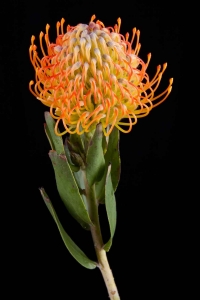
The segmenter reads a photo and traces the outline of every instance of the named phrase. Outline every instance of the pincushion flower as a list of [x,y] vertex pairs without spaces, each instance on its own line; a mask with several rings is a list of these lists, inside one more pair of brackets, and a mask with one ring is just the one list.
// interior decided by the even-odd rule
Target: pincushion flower
[[[36,77],[35,81],[30,81],[29,87],[34,96],[44,104],[50,108],[50,112],[45,112],[45,121],[44,128],[51,148],[49,155],[54,171],[58,193],[66,208],[75,220],[85,229],[90,230],[92,237],[96,254],[96,261],[90,259],[72,239],[62,225],[49,197],[43,188],[40,188],[41,195],[58,228],[60,234],[65,245],[69,252],[79,264],[88,269],[94,269],[98,267],[101,272],[111,300],[120,300],[118,290],[106,256],[112,245],[116,227],[117,219],[115,195],[120,176],[121,164],[119,149],[119,130],[125,133],[130,132],[137,119],[148,115],[152,108],[157,106],[165,100],[171,91],[173,79],[170,79],[167,87],[160,95],[156,93],[167,64],[158,67],[154,76],[151,80],[146,72],[152,54],[148,54],[146,64],[139,56],[140,45],[139,40],[140,32],[134,28],[130,39],[128,32],[124,37],[120,32],[121,19],[119,17],[114,27],[105,27],[101,21],[93,21],[97,18],[93,15],[89,24],[79,24],[73,27],[68,25],[65,31],[64,19],[57,23],[57,37],[55,43],[51,43],[49,39],[49,25],[46,26],[46,33],[40,32],[40,46],[42,59],[38,53],[34,35],[31,39],[30,58],[35,70]],[[99,216],[99,203],[104,204],[109,228],[109,238],[106,242],[102,236]],[[132,300],[134,291],[131,286],[126,288],[130,291],[130,298]],[[97,291],[96,287],[93,291],[95,299]],[[68,133],[64,141],[62,135]],[[64,126],[59,126],[60,121]]]
[[[71,134],[75,133],[80,134],[91,131],[101,122],[105,136],[109,135],[115,126],[122,132],[130,132],[137,119],[148,115],[152,108],[163,102],[170,93],[172,86],[172,79],[170,79],[169,84],[165,91],[158,95],[155,94],[167,65],[166,63],[161,67],[159,64],[155,76],[150,80],[146,71],[152,54],[148,54],[148,58],[145,64],[138,55],[140,48],[139,38],[140,32],[134,28],[130,42],[128,32],[124,37],[120,32],[121,19],[118,17],[118,24],[113,27],[105,27],[101,21],[94,22],[96,17],[93,15],[89,24],[79,24],[74,27],[68,25],[65,33],[64,29],[64,19],[57,23],[57,36],[55,44],[50,42],[48,32],[50,27],[47,23],[46,30],[46,34],[40,32],[40,47],[44,57],[40,59],[36,50],[37,48],[34,43],[35,37],[31,36],[30,57],[36,73],[36,82],[33,90],[31,87],[35,82],[30,81],[30,90],[43,104],[50,107],[50,112],[52,117],[57,120],[55,127],[55,131],[57,135],[62,135],[68,132]],[[65,129],[62,133],[58,133],[58,125],[61,120]],[[47,51],[43,46],[43,35],[45,40]],[[123,128],[128,125],[128,129]],[[126,118],[125,122],[121,120]]]

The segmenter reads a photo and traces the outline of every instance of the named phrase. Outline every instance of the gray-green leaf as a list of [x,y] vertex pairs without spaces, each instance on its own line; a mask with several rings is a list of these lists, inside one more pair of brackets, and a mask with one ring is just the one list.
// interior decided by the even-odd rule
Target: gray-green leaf
[[63,141],[61,136],[57,136],[54,129],[55,127],[55,122],[53,118],[51,116],[49,112],[45,112],[46,127],[45,130],[46,133],[51,146],[52,150],[55,150],[58,154],[62,154],[66,153],[64,151]]
[[73,172],[77,172],[81,169],[80,168],[79,166],[75,166],[72,162],[70,152],[67,141],[67,137],[65,140],[64,146],[65,154],[67,158],[68,164],[69,162],[70,168],[71,168]]
[[51,150],[49,154],[55,173],[55,175],[58,191],[63,202],[70,213],[86,230],[90,226],[88,225],[92,223],[89,216],[88,212],[81,196],[79,192],[79,188],[78,187],[72,171],[68,163],[65,155],[58,155],[55,151]]
[[102,144],[102,139],[103,135],[102,130],[102,125],[98,124],[96,128],[95,132],[92,138],[89,143],[86,158],[86,175],[89,185],[91,186],[96,182],[100,181],[104,173],[105,166],[105,162]]
[[76,134],[71,134],[69,138],[69,140],[73,149],[73,151],[79,154],[84,154],[84,147],[82,139],[80,135]]
[[119,130],[115,127],[111,133],[109,137],[109,140],[106,153],[105,156],[105,171],[103,176],[101,180],[95,184],[96,195],[97,199],[100,203],[104,203],[105,201],[105,186],[106,178],[108,170],[108,166],[111,164],[112,168],[111,169],[111,177],[114,191],[116,191],[120,176],[120,171],[121,167],[120,163],[119,144]]
[[107,165],[111,164],[111,176],[114,192],[116,191],[120,176],[121,167],[120,162],[119,143],[119,131],[115,126],[109,137],[109,140],[106,154],[105,155],[106,166],[109,166]]
[[88,269],[92,269],[96,268],[97,264],[93,261],[88,258],[85,254],[73,241],[66,232],[63,227],[59,220],[57,215],[48,196],[43,188],[42,189],[41,187],[40,192],[45,203],[55,222],[57,226],[63,241],[66,247],[72,256],[83,266]]
[[117,218],[116,209],[116,204],[113,186],[111,178],[111,174],[110,170],[111,166],[109,166],[106,180],[105,191],[105,203],[108,220],[109,221],[110,233],[111,235],[109,241],[104,245],[104,249],[108,252],[112,244],[112,240],[115,232],[116,226],[116,216]]

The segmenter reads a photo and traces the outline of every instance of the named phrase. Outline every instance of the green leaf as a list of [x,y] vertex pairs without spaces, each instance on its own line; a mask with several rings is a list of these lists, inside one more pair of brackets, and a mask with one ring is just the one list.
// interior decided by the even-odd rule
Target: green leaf
[[76,180],[77,184],[79,188],[79,191],[81,195],[85,205],[88,210],[87,198],[86,197],[85,185],[83,175],[83,171],[80,169],[79,171],[74,173],[74,176]]
[[67,158],[68,163],[73,172],[78,172],[80,168],[79,166],[75,166],[72,162],[69,148],[68,147],[67,138],[65,139],[64,148],[65,154]]
[[116,216],[117,218],[116,209],[116,204],[113,186],[111,178],[111,171],[110,173],[111,166],[109,166],[106,180],[105,193],[105,203],[107,215],[109,223],[110,231],[111,236],[108,242],[104,245],[104,249],[108,252],[112,244],[112,240],[115,232],[116,226]]
[[73,151],[79,154],[84,154],[84,147],[82,139],[80,135],[76,134],[71,134],[69,138],[70,143],[73,149]]
[[52,150],[55,150],[55,148],[52,140],[51,137],[49,130],[46,123],[44,123],[44,129],[47,137]]
[[106,153],[108,144],[107,143],[107,138],[108,138],[110,137],[106,137],[104,134],[103,136],[102,143],[103,151],[104,155]]
[[96,128],[95,132],[92,138],[89,143],[86,158],[86,175],[89,185],[91,186],[96,182],[100,181],[104,173],[105,164],[104,153],[103,155],[102,139],[103,135],[102,130],[102,125],[98,124]]
[[118,183],[119,183],[121,167],[120,159],[119,146],[119,131],[115,126],[109,137],[108,147],[105,156],[106,166],[108,167],[110,163],[111,165],[111,176],[114,192],[116,191]]
[[63,202],[70,213],[85,229],[88,229],[88,224],[92,223],[89,216],[88,212],[81,196],[79,192],[79,188],[78,187],[72,171],[68,163],[65,155],[58,155],[55,151],[51,150],[49,153],[50,158],[52,162],[55,173],[56,180],[58,191]]
[[[105,202],[105,187],[106,175],[105,172],[101,180],[95,184],[95,190],[96,198],[98,202],[99,203],[104,204]],[[105,169],[107,169],[106,166]]]
[[111,163],[111,177],[114,191],[116,191],[120,176],[120,171],[121,167],[120,163],[119,144],[119,130],[115,127],[111,133],[109,137],[109,139],[106,153],[105,154],[105,171],[103,176],[101,180],[95,184],[96,195],[98,202],[103,203],[105,202],[105,186],[106,178],[108,170],[108,167]]
[[95,129],[93,129],[93,130],[89,132],[85,132],[85,133],[81,135],[81,137],[84,147],[84,153],[87,153],[88,149],[88,146],[90,142],[94,135],[95,131]]
[[45,118],[46,122],[45,131],[46,133],[51,146],[52,150],[55,150],[58,154],[62,154],[66,153],[64,151],[63,141],[61,136],[57,136],[54,129],[55,127],[55,122],[53,118],[51,116],[49,112],[45,112]]
[[82,169],[85,169],[85,164],[80,154],[74,153],[76,152],[71,152],[71,159],[73,163],[77,166]]
[[42,189],[41,187],[40,192],[45,203],[55,222],[57,226],[63,241],[66,247],[72,256],[83,266],[88,269],[92,269],[96,268],[97,264],[93,261],[88,258],[85,254],[73,241],[66,232],[63,227],[59,220],[57,215],[48,196],[43,188]]

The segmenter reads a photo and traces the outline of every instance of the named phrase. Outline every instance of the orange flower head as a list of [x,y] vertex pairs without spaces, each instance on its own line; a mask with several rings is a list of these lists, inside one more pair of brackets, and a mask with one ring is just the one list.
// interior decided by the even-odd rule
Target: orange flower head
[[[101,122],[105,136],[109,135],[115,126],[121,131],[126,133],[130,132],[137,119],[148,115],[152,108],[163,102],[169,94],[172,88],[173,79],[170,79],[169,84],[165,91],[155,97],[155,94],[167,65],[166,63],[161,67],[159,64],[155,76],[150,80],[146,71],[152,54],[148,54],[148,58],[146,63],[141,60],[138,55],[141,46],[139,42],[140,31],[134,27],[131,40],[128,33],[124,36],[120,33],[121,18],[118,18],[117,23],[114,27],[105,27],[101,21],[94,22],[96,17],[93,15],[89,24],[79,24],[74,27],[68,25],[64,31],[64,19],[57,23],[57,37],[55,43],[50,43],[48,32],[50,26],[46,24],[46,34],[40,32],[40,47],[43,54],[43,58],[39,58],[36,45],[34,43],[35,37],[31,36],[30,59],[34,67],[36,75],[36,83],[30,81],[30,90],[38,100],[39,100],[45,105],[50,107],[50,114],[56,120],[55,131],[57,135],[62,135],[66,133],[74,134],[75,133],[80,135],[93,130],[97,124]],[[58,129],[58,125],[61,120],[65,129],[60,133]],[[43,46],[43,36],[46,44],[46,51]],[[129,126],[126,131],[123,126]]]

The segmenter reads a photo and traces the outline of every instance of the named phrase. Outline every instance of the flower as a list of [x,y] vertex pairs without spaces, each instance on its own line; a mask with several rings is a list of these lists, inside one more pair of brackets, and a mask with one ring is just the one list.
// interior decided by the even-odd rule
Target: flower
[[[40,46],[43,56],[40,60],[36,50],[37,48],[34,43],[35,37],[31,37],[30,56],[31,63],[34,67],[36,75],[36,82],[33,91],[32,86],[35,81],[30,81],[29,87],[34,96],[44,104],[49,107],[51,116],[56,120],[55,131],[57,135],[62,135],[66,133],[74,134],[75,133],[79,134],[92,131],[97,124],[101,122],[104,133],[107,137],[115,126],[121,131],[126,133],[130,132],[137,119],[148,115],[152,108],[157,106],[165,100],[171,91],[173,79],[170,79],[169,84],[165,91],[155,97],[155,94],[167,65],[166,63],[161,67],[159,64],[155,76],[150,80],[146,72],[151,56],[149,53],[146,63],[141,60],[138,55],[141,46],[139,42],[140,30],[133,29],[132,37],[130,41],[128,32],[124,37],[120,32],[121,19],[118,17],[117,24],[113,27],[105,27],[101,21],[94,22],[96,17],[93,15],[89,24],[79,24],[74,27],[68,25],[65,33],[64,28],[65,20],[62,18],[61,22],[57,22],[57,37],[55,43],[50,43],[48,31],[50,26],[46,24],[46,34],[40,32]],[[65,129],[61,134],[58,129],[58,125],[61,120]],[[46,43],[47,53],[44,49],[43,44],[43,35]],[[128,126],[128,130],[124,130],[124,126]],[[122,122],[122,119],[127,119],[127,122]]]

